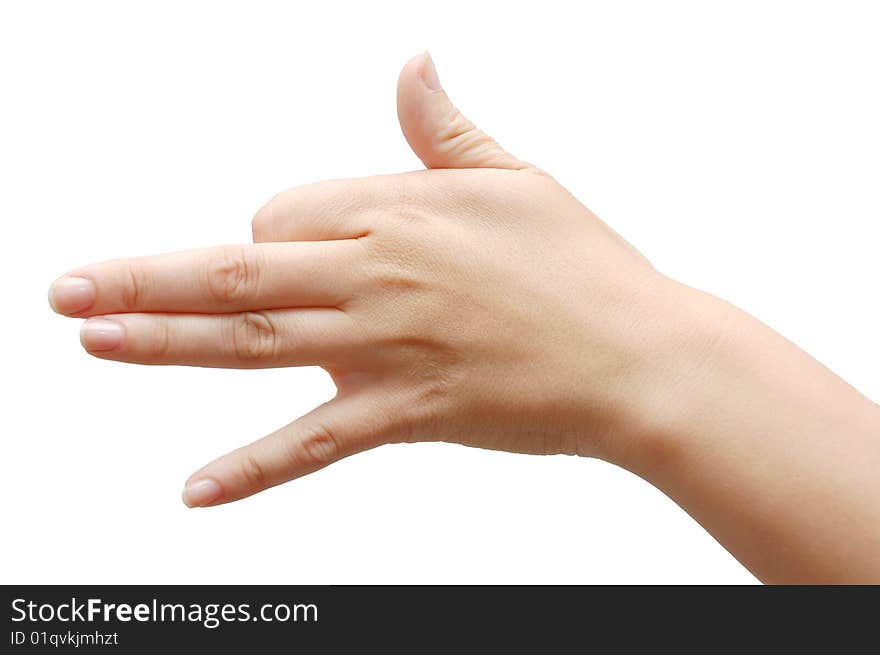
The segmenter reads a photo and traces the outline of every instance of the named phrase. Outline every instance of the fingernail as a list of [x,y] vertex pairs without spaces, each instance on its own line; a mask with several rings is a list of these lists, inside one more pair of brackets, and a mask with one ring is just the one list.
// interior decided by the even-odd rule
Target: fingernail
[[118,347],[122,341],[124,333],[123,326],[117,322],[101,318],[94,318],[86,321],[81,328],[80,337],[82,345],[88,350],[93,351],[106,351]]
[[430,90],[434,91],[438,91],[442,89],[437,72],[430,54],[426,50],[424,57],[424,61],[421,70],[421,76],[423,81]]
[[183,490],[182,497],[184,503],[191,508],[204,506],[219,498],[222,492],[220,485],[216,480],[209,478],[202,478],[188,483]]
[[93,282],[85,278],[72,276],[67,276],[58,279],[51,286],[49,292],[49,303],[53,310],[62,314],[72,314],[85,310],[94,303],[96,292]]

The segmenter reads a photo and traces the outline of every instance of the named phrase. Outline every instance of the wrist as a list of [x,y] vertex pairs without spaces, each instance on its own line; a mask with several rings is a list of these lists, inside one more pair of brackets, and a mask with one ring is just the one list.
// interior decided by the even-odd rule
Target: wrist
[[639,333],[633,348],[635,364],[623,387],[624,395],[618,399],[608,443],[601,457],[640,475],[678,459],[683,451],[692,447],[692,440],[700,438],[699,418],[712,410],[711,405],[725,394],[735,373],[736,350],[748,336],[739,330],[742,312],[717,298],[663,277],[642,302],[643,319],[639,323]]
[[761,580],[772,582],[849,582],[880,579],[875,554],[880,546],[880,505],[875,501],[880,491],[876,470],[880,463],[880,408],[790,342],[744,312],[710,296],[681,287],[669,295],[677,301],[665,316],[669,325],[664,337],[656,339],[632,410],[621,418],[620,440],[608,459],[645,479],[672,498]]

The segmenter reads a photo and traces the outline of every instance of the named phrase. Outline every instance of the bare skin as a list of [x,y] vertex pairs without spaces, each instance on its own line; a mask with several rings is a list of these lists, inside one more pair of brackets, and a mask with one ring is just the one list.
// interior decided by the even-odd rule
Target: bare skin
[[443,93],[430,58],[423,54],[404,66],[398,86],[398,115],[407,140],[429,171],[314,184],[282,192],[253,218],[254,243],[100,263],[73,270],[53,284],[49,299],[57,313],[83,318],[82,345],[94,356],[123,362],[241,368],[319,365],[329,371],[338,388],[337,397],[275,433],[212,461],[189,478],[182,497],[189,506],[210,506],[234,501],[314,471],[347,456],[387,443],[434,440],[533,454],[573,454],[601,458],[636,472],[672,497],[762,581],[780,583],[880,583],[880,408],[782,337],[731,305],[667,278],[547,174],[508,153],[463,117]]

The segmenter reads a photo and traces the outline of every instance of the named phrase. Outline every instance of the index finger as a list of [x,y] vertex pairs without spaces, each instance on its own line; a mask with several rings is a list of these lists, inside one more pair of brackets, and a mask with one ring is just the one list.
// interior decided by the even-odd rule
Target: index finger
[[76,269],[55,281],[50,291],[50,302],[54,310],[65,315],[83,317],[114,313],[149,312],[223,313],[263,309],[338,306],[350,298],[363,251],[354,240],[323,241],[233,245],[136,258],[113,260]]

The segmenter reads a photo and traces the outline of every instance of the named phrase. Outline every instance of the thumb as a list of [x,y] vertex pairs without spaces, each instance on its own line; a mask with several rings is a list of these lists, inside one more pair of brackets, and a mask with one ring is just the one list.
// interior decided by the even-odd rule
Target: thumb
[[411,148],[428,168],[483,168],[520,169],[533,168],[506,151],[495,141],[480,130],[456,109],[442,89],[431,56],[426,52],[411,59],[404,67],[399,77],[397,97],[398,115],[402,130]]

